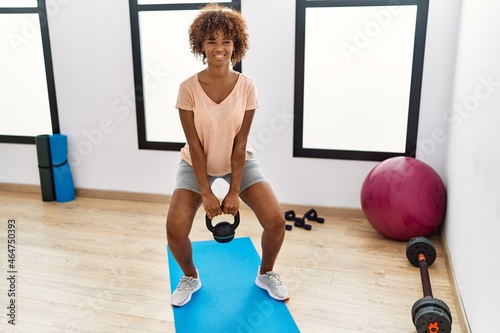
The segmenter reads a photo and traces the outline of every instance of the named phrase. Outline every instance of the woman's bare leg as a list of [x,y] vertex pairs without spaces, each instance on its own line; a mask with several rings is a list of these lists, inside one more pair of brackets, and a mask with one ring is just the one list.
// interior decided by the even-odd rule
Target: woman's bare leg
[[192,248],[189,236],[195,215],[202,202],[201,195],[186,189],[176,189],[173,194],[166,220],[166,231],[168,246],[173,256],[183,272],[185,276],[199,278],[192,257]]
[[262,181],[251,186],[243,191],[240,195],[241,199],[252,209],[263,228],[261,241],[262,249],[262,261],[259,274],[264,274],[269,271],[272,271],[285,237],[285,221],[283,211],[270,185],[267,181]]

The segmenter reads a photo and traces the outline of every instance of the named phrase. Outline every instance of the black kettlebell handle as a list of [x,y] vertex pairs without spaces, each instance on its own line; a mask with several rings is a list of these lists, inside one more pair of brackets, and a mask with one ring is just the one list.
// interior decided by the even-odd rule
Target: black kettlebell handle
[[[213,233],[215,229],[215,228],[212,224],[212,222],[206,213],[205,217],[206,221],[206,225],[209,230]],[[234,217],[234,221],[232,225],[233,229],[235,229],[239,226],[240,218],[239,210],[236,215]],[[223,209],[223,206],[220,207]]]

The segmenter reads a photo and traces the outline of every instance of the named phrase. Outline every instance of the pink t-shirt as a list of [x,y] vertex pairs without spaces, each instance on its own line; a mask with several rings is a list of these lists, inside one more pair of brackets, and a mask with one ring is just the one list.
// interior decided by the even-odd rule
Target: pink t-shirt
[[[211,176],[222,176],[231,173],[231,158],[234,138],[241,128],[245,111],[257,109],[258,105],[257,91],[254,81],[245,75],[240,74],[235,86],[228,96],[222,102],[218,104],[211,100],[202,88],[197,73],[189,78],[180,85],[176,108],[194,112],[194,121],[196,130],[205,153],[207,164],[207,174]],[[188,163],[192,165],[188,143],[181,150],[181,157]],[[247,145],[247,151],[253,152],[252,146]]]

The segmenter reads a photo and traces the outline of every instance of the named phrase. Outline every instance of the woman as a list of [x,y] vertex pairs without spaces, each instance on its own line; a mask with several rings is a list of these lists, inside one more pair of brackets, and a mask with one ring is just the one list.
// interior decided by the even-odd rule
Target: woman
[[[210,219],[222,214],[237,215],[240,199],[252,209],[263,228],[262,239],[262,260],[256,278],[256,284],[267,291],[271,297],[280,300],[288,300],[288,291],[273,268],[284,239],[285,231],[285,222],[282,209],[253,154],[253,150],[247,143],[253,117],[258,104],[255,84],[250,78],[233,70],[233,66],[243,58],[248,48],[248,38],[245,21],[239,12],[216,5],[209,5],[203,8],[190,27],[189,32],[191,52],[201,58],[208,67],[189,78],[180,85],[177,106],[187,143],[181,150],[181,160],[176,180],[176,185],[167,216],[166,229],[169,248],[184,274],[172,296],[172,305],[181,306],[189,302],[192,294],[201,288],[201,281],[192,257],[192,249],[189,235],[196,212],[202,204],[207,215]],[[212,191],[211,185],[216,178],[224,178],[229,184],[229,190],[221,203]]]

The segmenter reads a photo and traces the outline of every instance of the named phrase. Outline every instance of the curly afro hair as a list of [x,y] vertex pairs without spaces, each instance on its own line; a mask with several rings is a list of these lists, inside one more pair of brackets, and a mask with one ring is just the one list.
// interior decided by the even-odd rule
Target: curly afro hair
[[231,58],[232,66],[234,66],[241,61],[249,47],[248,37],[246,24],[244,19],[240,13],[230,8],[221,6],[217,4],[210,4],[202,8],[199,14],[192,23],[189,29],[189,40],[191,51],[196,57],[202,58],[203,63],[206,64],[206,57],[202,48],[203,43],[206,39],[215,38],[217,31],[222,31],[226,38],[232,39],[234,46],[234,51]]

